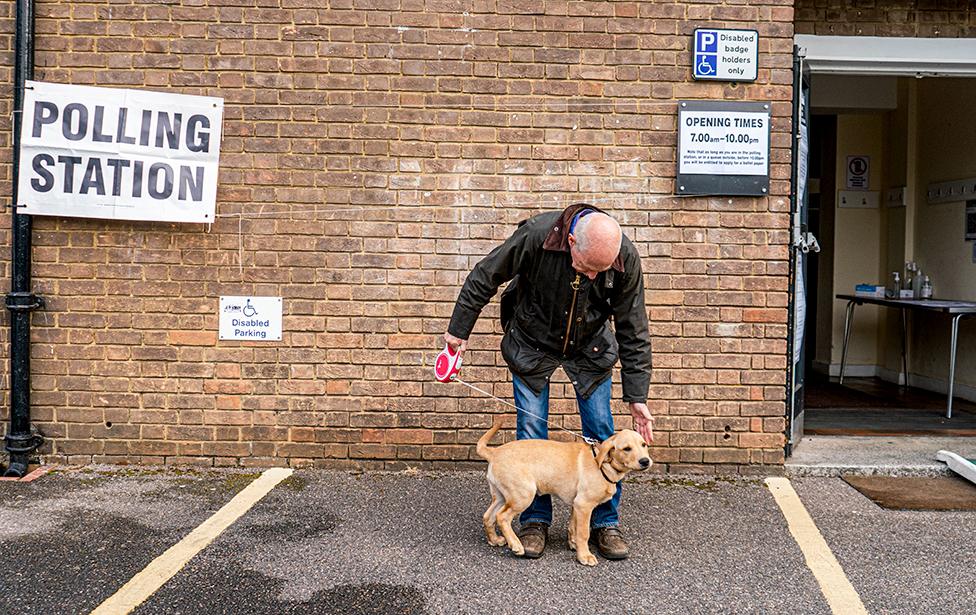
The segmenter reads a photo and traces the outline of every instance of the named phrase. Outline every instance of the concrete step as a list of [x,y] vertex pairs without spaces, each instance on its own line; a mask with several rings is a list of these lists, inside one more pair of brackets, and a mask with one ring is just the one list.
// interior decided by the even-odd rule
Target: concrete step
[[791,457],[786,460],[785,473],[791,477],[811,476],[830,477],[846,474],[864,476],[880,475],[885,476],[942,476],[951,474],[948,466],[935,458],[939,450],[951,451],[965,458],[976,458],[976,437],[916,437],[808,436],[802,439]]

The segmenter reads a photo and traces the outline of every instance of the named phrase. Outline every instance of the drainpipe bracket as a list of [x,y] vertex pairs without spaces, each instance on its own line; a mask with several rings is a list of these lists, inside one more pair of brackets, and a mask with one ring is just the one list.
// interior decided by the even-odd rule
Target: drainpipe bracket
[[5,449],[12,454],[28,454],[34,451],[44,443],[44,438],[35,432],[35,433],[13,435],[8,433],[5,437]]
[[29,292],[11,292],[6,295],[5,304],[8,310],[12,312],[31,311],[45,307],[44,298]]

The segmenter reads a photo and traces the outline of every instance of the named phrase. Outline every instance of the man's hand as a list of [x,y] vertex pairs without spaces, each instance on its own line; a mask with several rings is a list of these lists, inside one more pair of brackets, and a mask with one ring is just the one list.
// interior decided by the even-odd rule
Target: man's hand
[[463,340],[446,332],[444,335],[445,342],[450,346],[453,351],[457,352],[462,356],[467,347],[467,340]]
[[644,439],[648,443],[653,442],[652,416],[646,404],[647,403],[633,402],[630,405],[634,426],[634,430],[638,432]]

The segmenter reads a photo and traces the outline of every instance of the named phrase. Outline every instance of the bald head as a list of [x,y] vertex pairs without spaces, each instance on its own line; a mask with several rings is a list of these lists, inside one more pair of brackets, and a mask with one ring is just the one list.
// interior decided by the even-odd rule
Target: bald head
[[570,244],[574,268],[591,279],[595,278],[597,274],[610,268],[619,254],[622,237],[622,233],[618,223],[611,216],[598,212],[594,212],[579,219],[570,238]]

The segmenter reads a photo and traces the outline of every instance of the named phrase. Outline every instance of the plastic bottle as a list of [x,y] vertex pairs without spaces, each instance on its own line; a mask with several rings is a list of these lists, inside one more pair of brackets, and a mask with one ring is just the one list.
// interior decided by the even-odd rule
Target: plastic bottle
[[917,269],[917,265],[914,261],[910,261],[905,263],[905,272],[903,278],[903,289],[910,290],[913,288],[913,280],[914,274]]
[[920,299],[922,295],[921,291],[922,287],[922,282],[924,277],[921,269],[919,268],[916,272],[913,281],[912,290],[914,299]]
[[901,287],[900,276],[899,272],[896,271],[891,273],[891,281],[885,293],[887,298],[898,298]]
[[922,284],[921,291],[921,299],[931,299],[933,296],[933,288],[928,275],[926,275]]

